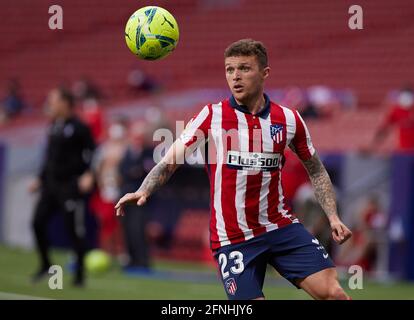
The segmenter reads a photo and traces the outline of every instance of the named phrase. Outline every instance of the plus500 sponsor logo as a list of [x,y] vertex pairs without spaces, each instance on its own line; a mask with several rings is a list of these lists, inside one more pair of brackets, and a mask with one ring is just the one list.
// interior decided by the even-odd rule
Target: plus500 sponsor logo
[[227,165],[235,169],[250,170],[258,170],[267,171],[276,169],[279,165],[281,156],[280,154],[266,153],[245,152],[233,151],[228,151],[227,156]]

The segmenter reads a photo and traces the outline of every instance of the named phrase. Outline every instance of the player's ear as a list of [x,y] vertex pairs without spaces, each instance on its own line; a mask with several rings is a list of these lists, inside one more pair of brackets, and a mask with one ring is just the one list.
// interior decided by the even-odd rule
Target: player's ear
[[270,72],[270,67],[266,66],[268,67],[263,68],[263,78],[265,79],[269,76]]

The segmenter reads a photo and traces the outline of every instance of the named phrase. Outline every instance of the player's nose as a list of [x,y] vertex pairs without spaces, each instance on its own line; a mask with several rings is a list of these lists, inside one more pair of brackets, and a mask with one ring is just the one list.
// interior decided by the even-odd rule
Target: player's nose
[[233,81],[237,81],[241,79],[241,74],[239,70],[235,70],[233,73]]

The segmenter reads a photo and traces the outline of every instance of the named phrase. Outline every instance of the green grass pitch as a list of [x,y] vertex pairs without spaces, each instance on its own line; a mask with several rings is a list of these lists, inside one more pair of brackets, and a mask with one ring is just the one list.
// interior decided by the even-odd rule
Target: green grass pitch
[[[134,299],[179,300],[183,299],[194,300],[215,300],[226,299],[225,293],[213,267],[206,266],[201,264],[170,262],[155,260],[154,265],[155,274],[169,274],[169,277],[150,276],[130,276],[122,273],[120,267],[115,265],[109,272],[98,276],[88,275],[85,288],[75,288],[71,286],[71,275],[65,267],[68,263],[68,253],[60,251],[53,251],[53,262],[64,267],[63,290],[52,290],[48,288],[48,279],[33,285],[29,280],[31,274],[37,266],[37,261],[35,252],[0,246],[0,299]],[[365,281],[363,290],[349,290],[346,281],[342,283],[346,291],[355,299],[414,299],[414,284],[400,283],[381,284]],[[306,293],[292,286],[284,280],[277,276],[275,272],[269,269],[265,281],[264,292],[267,299],[276,300],[309,299]],[[199,279],[195,278],[184,280],[185,276],[193,273],[204,276]],[[174,277],[175,273],[180,277]]]

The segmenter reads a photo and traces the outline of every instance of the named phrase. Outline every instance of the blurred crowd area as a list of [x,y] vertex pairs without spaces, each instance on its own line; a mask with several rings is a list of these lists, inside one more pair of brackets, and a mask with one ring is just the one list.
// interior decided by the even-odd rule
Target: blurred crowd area
[[[327,220],[316,201],[306,172],[296,157],[288,150],[283,180],[288,201],[302,222],[325,246],[336,262],[345,272],[350,265],[358,264],[375,277],[386,279],[389,275],[413,279],[414,262],[413,219],[414,206],[410,197],[414,189],[414,105],[413,84],[414,64],[411,58],[414,54],[412,13],[414,8],[408,1],[364,1],[360,4],[365,11],[364,30],[352,32],[347,28],[348,3],[344,1],[321,1],[316,4],[305,1],[280,2],[268,1],[201,1],[194,0],[162,1],[158,3],[174,14],[180,27],[180,41],[175,52],[166,59],[158,62],[140,62],[127,50],[123,37],[124,22],[143,2],[96,0],[85,2],[78,0],[63,3],[65,18],[64,31],[44,31],[49,1],[39,1],[35,7],[25,0],[16,4],[0,4],[1,33],[4,38],[0,46],[0,90],[0,239],[7,244],[32,247],[28,229],[33,202],[24,187],[29,177],[35,174],[41,157],[45,137],[47,106],[44,102],[49,89],[58,86],[68,87],[76,98],[76,113],[90,128],[98,147],[93,158],[94,188],[88,197],[89,248],[100,247],[127,265],[149,267],[152,257],[202,261],[213,264],[208,245],[209,185],[202,167],[185,165],[145,208],[136,223],[141,229],[136,258],[128,249],[128,243],[138,241],[127,237],[131,233],[114,214],[113,207],[120,195],[135,189],[154,165],[152,154],[159,141],[154,141],[153,134],[158,128],[169,128],[178,136],[176,121],[188,121],[203,105],[226,98],[229,94],[224,80],[223,51],[228,44],[240,38],[252,37],[264,42],[269,52],[271,72],[266,91],[274,102],[299,110],[307,123],[315,146],[320,153],[336,188],[341,215],[354,232],[352,240],[340,247],[333,245]],[[55,246],[65,246],[68,242],[60,232],[51,232]],[[30,16],[16,24],[16,14]],[[63,227],[56,220],[52,227],[58,230]],[[24,204],[18,201],[21,197],[28,197]]]

